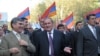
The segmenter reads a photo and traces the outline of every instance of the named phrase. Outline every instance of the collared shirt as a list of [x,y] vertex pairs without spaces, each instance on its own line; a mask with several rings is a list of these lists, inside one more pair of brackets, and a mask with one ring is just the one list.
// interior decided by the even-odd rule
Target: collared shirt
[[41,28],[40,27],[41,31],[45,31],[43,30],[45,29]]
[[51,33],[51,36],[53,40],[53,35],[54,29],[52,29],[51,32],[48,32],[47,33],[49,39],[49,34]]
[[65,34],[66,34],[66,31],[62,32]]
[[[54,29],[52,29],[51,32],[47,32],[48,40],[49,38],[49,34],[51,33],[52,40],[53,38]],[[51,55],[51,46],[49,44],[49,55]]]
[[14,31],[12,31],[19,41],[21,39],[20,34],[13,30]]
[[[96,35],[96,32],[95,33],[94,30],[96,31],[96,30],[94,27],[88,24],[89,29],[90,29],[94,36],[94,33]],[[96,37],[96,36],[95,36],[95,37]]]

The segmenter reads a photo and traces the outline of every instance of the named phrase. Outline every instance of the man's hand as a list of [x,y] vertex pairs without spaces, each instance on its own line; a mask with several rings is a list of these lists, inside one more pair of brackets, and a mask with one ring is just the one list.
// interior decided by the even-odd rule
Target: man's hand
[[19,40],[19,44],[22,46],[28,46],[28,43],[24,40],[20,39],[22,40]]
[[64,50],[66,52],[70,54],[71,53],[71,49],[73,49],[69,47],[65,47]]
[[18,48],[14,47],[15,48],[11,48],[9,49],[10,53],[15,54],[19,53],[20,51]]

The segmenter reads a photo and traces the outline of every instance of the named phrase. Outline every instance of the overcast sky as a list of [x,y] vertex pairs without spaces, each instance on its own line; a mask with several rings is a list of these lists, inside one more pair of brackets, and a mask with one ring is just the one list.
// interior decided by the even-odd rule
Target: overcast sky
[[0,12],[7,12],[8,14],[8,20],[9,18],[8,22],[9,21],[14,17],[15,17],[22,11],[26,8],[28,7],[32,8],[36,7],[34,6],[41,2],[44,0],[0,0]]

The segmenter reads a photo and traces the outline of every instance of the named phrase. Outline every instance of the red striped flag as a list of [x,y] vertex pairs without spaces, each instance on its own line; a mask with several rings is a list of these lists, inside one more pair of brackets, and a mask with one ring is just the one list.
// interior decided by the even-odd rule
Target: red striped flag
[[54,16],[55,14],[56,16],[56,8],[55,1],[46,11],[42,14],[41,19]]
[[85,14],[85,19],[87,15],[92,14],[96,14],[96,18],[100,18],[100,8],[98,8],[94,10],[89,12],[90,13]]
[[23,18],[24,17],[28,19],[30,19],[30,15],[29,8],[28,6],[26,9],[21,12],[18,16],[19,18]]
[[64,24],[65,22],[66,24],[69,29],[73,27],[74,25],[73,14],[72,12],[70,15],[63,20]]

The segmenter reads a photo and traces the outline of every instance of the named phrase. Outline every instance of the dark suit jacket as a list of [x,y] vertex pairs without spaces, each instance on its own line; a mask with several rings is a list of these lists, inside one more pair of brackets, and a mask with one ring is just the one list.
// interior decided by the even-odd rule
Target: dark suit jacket
[[25,28],[24,30],[24,34],[28,35],[30,38],[30,31],[29,33],[28,29]]
[[[41,32],[35,36],[39,38],[39,43],[38,41],[39,46],[38,44],[39,48],[38,50],[37,53],[38,51],[38,56],[49,56],[49,45],[47,33],[48,32],[44,31]],[[54,55],[57,56],[61,56],[62,51],[64,47],[64,34],[61,32],[57,30],[54,30],[53,37],[53,41],[54,51]]]
[[84,28],[80,30],[79,35],[77,39],[77,56],[98,56],[98,45],[100,48],[100,33],[98,28],[96,26],[97,39],[95,38],[88,26],[85,26]]
[[[36,51],[40,50],[39,49],[39,47],[37,43],[39,42],[39,37],[36,37],[36,34],[39,35],[37,34],[43,30],[39,29],[34,31],[33,30],[31,37],[30,35],[30,39],[33,45],[35,45],[36,49]],[[33,53],[35,54],[31,54],[31,56],[34,56],[32,55],[37,56],[38,56],[38,52]]]
[[12,32],[9,30],[4,30],[5,35],[6,34]]
[[72,49],[71,52],[71,56],[76,56],[76,43],[79,32],[79,30],[75,31],[71,31],[70,34],[70,39],[69,44]]
[[43,30],[39,29],[34,31],[33,31],[30,37],[31,42],[34,44],[36,44],[37,40],[38,40],[37,37],[34,36]]

